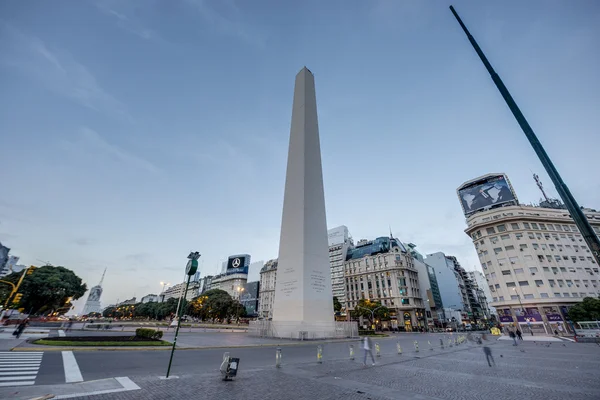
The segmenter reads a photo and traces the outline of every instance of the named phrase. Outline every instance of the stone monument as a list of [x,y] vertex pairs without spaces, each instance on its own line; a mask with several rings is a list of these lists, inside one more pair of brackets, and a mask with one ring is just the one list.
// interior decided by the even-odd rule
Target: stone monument
[[101,313],[102,309],[100,301],[101,296],[103,291],[102,286],[103,280],[107,269],[105,269],[99,284],[91,288],[87,300],[83,309],[82,315],[87,315],[93,312]]
[[321,158],[314,76],[305,66],[296,76],[293,104],[279,250],[271,336],[300,339],[335,337],[335,327],[328,248],[328,241]]

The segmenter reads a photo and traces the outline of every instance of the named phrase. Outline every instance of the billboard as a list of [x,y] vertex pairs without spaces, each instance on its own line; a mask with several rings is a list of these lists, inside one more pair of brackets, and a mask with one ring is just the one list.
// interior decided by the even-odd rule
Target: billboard
[[244,289],[240,297],[240,301],[245,308],[248,316],[255,316],[258,311],[259,288],[259,284],[258,280],[253,282],[249,282],[244,285]]
[[248,269],[250,262],[250,255],[245,254],[232,256],[228,258],[226,271],[224,272],[228,275],[240,273],[248,274]]
[[484,209],[510,202],[518,202],[506,175],[502,174],[490,174],[462,185],[457,191],[465,216]]

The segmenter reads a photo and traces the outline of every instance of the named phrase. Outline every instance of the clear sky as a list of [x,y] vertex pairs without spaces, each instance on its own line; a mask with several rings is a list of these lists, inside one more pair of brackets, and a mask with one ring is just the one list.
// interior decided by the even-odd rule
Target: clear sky
[[[202,252],[201,274],[215,273],[228,254],[249,253],[254,260],[277,258],[294,76],[305,65],[315,73],[321,139],[328,226],[347,225],[355,239],[388,235],[390,225],[395,235],[425,254],[439,250],[457,256],[468,270],[477,263],[455,190],[464,181],[489,172],[507,172],[521,202],[537,202],[541,196],[530,175],[537,171],[551,195],[557,195],[538,160],[449,9],[450,1],[267,1],[199,0],[81,1],[0,1],[0,240],[27,264],[41,265],[39,259],[71,268],[93,287],[107,266],[103,304],[160,291],[159,281],[180,282],[189,250]],[[597,1],[454,1],[455,7],[505,82],[581,205],[600,208],[600,182],[598,178],[598,128],[600,121],[600,5]]]

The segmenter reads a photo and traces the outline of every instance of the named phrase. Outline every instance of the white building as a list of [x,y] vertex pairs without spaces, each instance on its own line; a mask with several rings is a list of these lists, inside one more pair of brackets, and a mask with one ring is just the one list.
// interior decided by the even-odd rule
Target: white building
[[402,243],[396,239],[385,237],[381,237],[371,241],[362,240],[352,249],[344,266],[344,271],[346,287],[346,309],[352,312],[362,298],[378,302],[390,309],[392,320],[381,324],[383,328],[389,327],[394,328],[400,327],[408,331],[418,326],[422,327],[426,326],[423,298],[418,281],[418,273],[414,265],[413,258]]
[[[496,308],[501,322],[508,324],[519,324],[528,332],[530,327],[534,332],[552,332],[559,323],[568,329],[564,322],[569,308],[587,296],[596,297],[600,296],[600,276],[599,267],[569,214],[567,210],[558,208],[547,208],[519,205],[509,206],[476,212],[466,219],[468,227],[465,231],[472,239],[483,269],[492,298],[491,305]],[[583,209],[596,234],[600,234],[600,213],[594,210]]]
[[346,303],[346,296],[344,276],[344,265],[349,249],[353,247],[353,243],[346,226],[341,226],[328,230],[329,254],[329,259],[331,271],[332,294],[339,300],[343,308]]
[[259,318],[271,319],[273,314],[273,307],[278,261],[277,259],[267,261],[261,270],[260,274],[259,297]]
[[[184,282],[168,288],[163,292],[159,296],[161,301],[166,301],[172,298],[179,299],[182,295],[185,290],[186,283]],[[199,282],[190,282],[185,298],[189,301],[198,296]]]
[[141,298],[141,303],[158,302],[159,300],[159,296],[155,294],[149,294]]
[[243,288],[245,287],[248,278],[248,274],[242,273],[228,274],[230,275],[224,274],[218,275],[214,277],[211,282],[211,289],[218,289],[226,291],[233,299],[239,299]]
[[480,303],[484,308],[484,312],[486,312],[486,316],[490,319],[491,314],[497,315],[496,311],[494,307],[490,307],[489,304],[492,300],[492,296],[486,279],[484,275],[481,271],[467,271],[471,279],[480,290],[482,290],[484,297],[485,295],[486,303],[487,307]]

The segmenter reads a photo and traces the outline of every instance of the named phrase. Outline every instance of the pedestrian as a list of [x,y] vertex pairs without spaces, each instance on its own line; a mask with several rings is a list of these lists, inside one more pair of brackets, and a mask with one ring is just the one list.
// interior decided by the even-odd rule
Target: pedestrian
[[516,334],[519,340],[523,340],[522,333],[517,327]]
[[559,335],[561,335],[562,337],[563,333],[563,326],[560,324],[558,324],[558,327]]
[[70,318],[67,324],[67,328],[66,330],[68,333],[71,329],[73,324],[73,320],[71,319]]
[[509,337],[513,339],[513,346],[517,346],[516,336],[514,332],[512,331],[513,330],[509,331]]
[[[487,346],[484,346],[483,349],[485,356],[486,354],[486,359],[488,363],[489,366],[492,367],[492,362],[495,366],[495,362],[493,358],[491,349]],[[491,363],[490,361],[491,359]]]
[[375,362],[374,357],[372,353],[371,347],[371,339],[367,336],[366,336],[363,341],[363,348],[364,352],[363,365],[366,366],[367,356],[369,354],[372,360],[372,365],[375,365]]
[[20,323],[16,329],[15,334],[16,337],[19,338],[28,324],[28,319],[25,319]]

